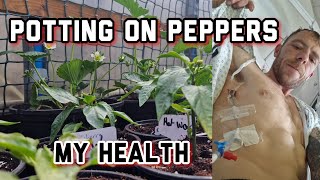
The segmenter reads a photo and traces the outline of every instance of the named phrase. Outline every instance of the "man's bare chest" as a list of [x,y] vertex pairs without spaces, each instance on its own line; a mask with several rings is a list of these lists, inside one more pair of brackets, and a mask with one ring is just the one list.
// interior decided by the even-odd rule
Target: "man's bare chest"
[[[240,83],[236,81],[231,81],[227,76],[227,80],[223,89],[219,97],[214,105],[213,115],[215,120],[220,120],[214,116],[225,109],[235,106],[240,108],[245,107],[254,107],[254,113],[252,110],[248,111],[247,115],[237,119],[225,121],[221,124],[224,132],[230,131],[238,127],[248,126],[254,124],[258,132],[266,135],[269,133],[274,134],[274,131],[281,131],[290,136],[294,139],[295,143],[303,143],[303,136],[302,138],[303,127],[301,119],[293,98],[289,96],[285,97],[280,90],[270,84],[262,77],[258,77],[253,81]],[[230,92],[232,92],[233,99],[230,98],[231,94]]]

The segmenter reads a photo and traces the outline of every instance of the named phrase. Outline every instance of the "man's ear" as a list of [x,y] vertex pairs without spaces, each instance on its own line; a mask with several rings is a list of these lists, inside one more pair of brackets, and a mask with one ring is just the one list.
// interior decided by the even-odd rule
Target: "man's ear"
[[274,52],[274,57],[277,57],[279,55],[282,45],[280,44],[278,44],[275,49]]

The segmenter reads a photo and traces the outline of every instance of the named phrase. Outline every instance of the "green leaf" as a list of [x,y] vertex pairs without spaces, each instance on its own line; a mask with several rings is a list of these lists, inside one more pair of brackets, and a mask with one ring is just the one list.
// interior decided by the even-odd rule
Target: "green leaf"
[[118,87],[122,89],[125,89],[127,85],[122,83],[118,81],[115,81],[115,85],[113,86]]
[[115,120],[115,118],[113,114],[113,110],[111,106],[104,102],[100,102],[93,106],[86,106],[83,110],[84,115],[85,115],[87,120],[90,125],[97,129],[102,128],[103,128],[104,122],[105,117],[108,116],[110,119],[110,123],[113,127],[114,126]]
[[[65,80],[74,85],[78,86],[88,74],[92,73],[95,69],[101,66],[103,64],[100,62],[96,62],[85,60],[75,59],[61,65],[57,70],[57,75],[61,78]],[[96,67],[95,68],[95,63],[98,63]]]
[[152,92],[156,87],[156,85],[154,84],[149,85],[143,86],[139,92],[139,106],[141,107],[150,97]]
[[37,149],[37,144],[38,146],[39,141],[31,138],[26,137],[19,133],[12,133],[10,134],[0,133],[0,148],[4,149],[8,149],[11,153],[12,155],[21,160],[32,166],[34,166],[35,161],[35,157]]
[[197,120],[198,120],[210,139],[212,139],[212,111],[213,107],[212,102],[212,91],[211,86],[196,86],[188,85],[190,86],[186,86],[182,87],[182,90],[186,98],[190,104],[197,116]]
[[15,53],[15,51],[2,51],[1,53],[0,51],[0,56],[12,53]]
[[104,97],[111,92],[118,90],[120,88],[114,88],[105,90],[104,88],[100,87],[95,91],[98,91],[96,92],[100,94],[100,98],[103,98]]
[[43,86],[44,88],[51,97],[61,103],[64,104],[71,102],[78,105],[79,103],[78,99],[72,95],[72,94],[65,90],[60,88],[51,87],[47,87]]
[[186,66],[189,66],[190,62],[190,59],[186,56],[183,54],[178,54],[177,52],[173,51],[169,51],[168,53],[160,55],[158,58],[177,58],[181,60]]
[[35,99],[38,101],[49,101],[47,100],[52,101],[53,100],[51,96],[39,96]]
[[120,97],[122,98],[118,99],[118,101],[122,101],[127,98],[127,97],[138,89],[142,87],[139,85],[135,85],[131,90],[124,95]]
[[199,86],[202,85],[211,85],[212,79],[212,71],[210,67],[208,66],[206,66],[206,67],[200,70],[195,76],[195,85]]
[[90,152],[90,157],[87,163],[88,167],[89,166],[99,165],[98,164],[97,156],[98,158],[97,149],[98,148],[96,145],[95,148],[94,146]]
[[168,69],[167,70],[164,74],[159,77],[157,84],[158,91],[155,97],[156,108],[157,114],[158,119],[160,119],[162,115],[166,112],[173,102],[173,96],[178,89],[185,85],[190,76],[184,68],[175,66]]
[[143,77],[139,74],[137,73],[131,72],[133,73],[125,73],[124,76],[126,79],[134,82],[139,82],[144,81]]
[[62,130],[62,134],[71,133],[77,132],[82,125],[83,123],[81,122],[79,123],[72,123],[66,124]]
[[10,180],[19,180],[19,178],[14,174],[13,173],[1,170],[0,173],[0,175],[1,179]]
[[37,176],[35,175],[31,176],[30,175],[29,180],[39,180]]
[[123,112],[117,111],[113,111],[114,115],[119,117],[123,119],[132,124],[139,125],[137,123],[133,121],[130,117]]
[[152,84],[155,80],[151,80],[147,81],[142,81],[137,83],[137,85],[142,86],[148,86]]
[[97,98],[93,95],[85,95],[84,93],[83,97],[84,96],[83,100],[87,105],[91,105],[96,99]]
[[12,122],[1,120],[0,121],[0,126],[7,126],[14,125],[19,123],[21,122]]
[[48,55],[47,53],[34,51],[31,51],[27,52],[16,52],[14,53],[22,57],[28,59],[26,60],[33,62],[31,63],[35,63],[35,62],[38,58],[47,57]]
[[184,44],[182,40],[179,40],[177,44],[173,47],[173,51],[178,53],[178,54],[182,53],[186,50],[192,48],[197,48],[197,45],[186,45],[185,42]]
[[37,175],[40,180],[69,180],[73,179],[75,180],[79,171],[81,170],[79,166],[75,165],[71,166],[58,166],[53,163],[53,154],[49,149],[45,147],[38,150],[36,156],[35,170]]
[[186,113],[189,111],[182,106],[178,104],[174,103],[170,105],[172,106],[171,107],[177,111],[182,113]]
[[61,129],[65,121],[73,110],[74,110],[75,107],[73,106],[69,107],[68,107],[59,114],[55,119],[51,126],[50,141],[50,145],[53,142],[58,133]]
[[85,88],[89,86],[89,83],[80,82],[76,88],[76,91],[79,92],[85,89]]
[[132,55],[124,52],[123,54],[125,55],[134,61],[137,59]]
[[7,54],[12,53],[16,54],[22,57],[27,59],[29,61],[33,63],[35,63],[36,59],[48,56],[48,54],[43,52],[31,51],[27,52],[19,51],[2,51],[4,52],[0,52],[0,56]]
[[114,0],[117,2],[122,5],[128,9],[132,17],[137,18],[141,16],[145,16],[149,11],[150,10],[140,7],[140,5],[134,0]]
[[210,38],[210,40],[208,44],[209,45],[207,45],[203,48],[204,52],[208,54],[211,53],[212,53],[213,49],[212,48],[212,38]]

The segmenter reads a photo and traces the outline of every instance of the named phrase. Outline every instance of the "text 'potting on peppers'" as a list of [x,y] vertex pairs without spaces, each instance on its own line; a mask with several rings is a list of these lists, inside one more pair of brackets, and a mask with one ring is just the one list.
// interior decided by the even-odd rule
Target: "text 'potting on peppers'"
[[[163,164],[167,165],[171,164],[182,165],[186,165],[190,164],[191,154],[191,149],[189,141],[161,141],[156,145],[150,141],[145,141],[143,144],[138,141],[133,141],[129,143],[125,141],[99,141],[96,146],[92,148],[92,146],[89,141],[64,141],[66,142],[59,141],[54,142],[54,164],[62,165],[66,165],[77,164],[82,165],[91,160],[95,159],[99,165],[132,165],[136,164],[145,165],[154,165]],[[157,153],[159,155],[154,155]],[[158,151],[156,149],[157,147]]]

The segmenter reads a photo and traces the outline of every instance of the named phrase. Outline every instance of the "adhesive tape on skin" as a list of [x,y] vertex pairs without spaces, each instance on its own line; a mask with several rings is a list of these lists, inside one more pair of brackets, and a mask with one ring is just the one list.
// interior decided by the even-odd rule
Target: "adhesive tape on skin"
[[232,141],[232,143],[230,146],[230,151],[234,151],[240,148],[244,145],[245,146],[249,146],[257,144],[260,142],[260,138],[257,132],[254,124],[244,127],[238,128],[235,130],[228,132],[223,135],[225,140],[229,142]]
[[249,104],[251,105],[237,106],[233,106],[230,108],[224,109],[222,110],[217,112],[215,116],[215,120],[220,119],[221,122],[237,119],[249,116],[256,113],[255,105],[253,104]]
[[212,154],[212,163],[213,163],[218,159],[218,155],[216,154]]

